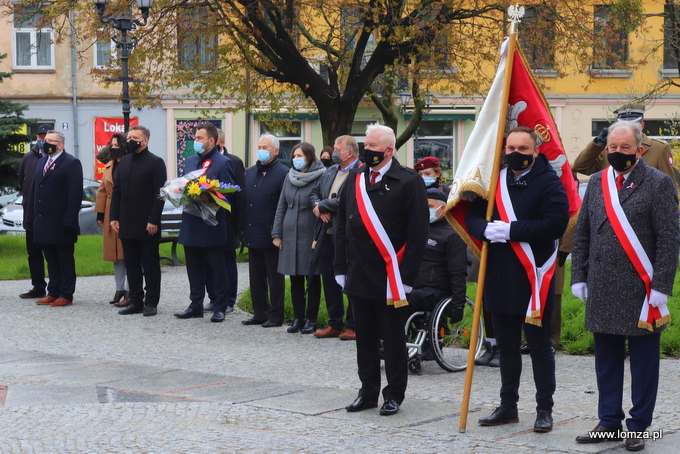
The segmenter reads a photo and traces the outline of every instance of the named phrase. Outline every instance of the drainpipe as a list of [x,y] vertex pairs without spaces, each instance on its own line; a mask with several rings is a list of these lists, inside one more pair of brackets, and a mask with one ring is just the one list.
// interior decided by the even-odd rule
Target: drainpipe
[[76,31],[74,25],[74,15],[72,9],[69,13],[70,24],[71,28],[71,64],[72,92],[73,114],[73,126],[72,124],[74,138],[73,141],[73,152],[74,156],[80,159],[79,150],[78,119],[77,85],[76,56],[76,40],[75,35]]

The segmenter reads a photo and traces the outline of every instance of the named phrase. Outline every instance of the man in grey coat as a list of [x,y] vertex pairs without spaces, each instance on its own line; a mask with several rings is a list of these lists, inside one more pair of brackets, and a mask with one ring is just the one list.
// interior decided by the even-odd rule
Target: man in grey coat
[[583,201],[574,239],[572,257],[572,293],[586,303],[585,328],[594,333],[596,373],[599,393],[598,414],[600,421],[594,430],[575,439],[579,444],[621,440],[622,422],[625,416],[622,406],[626,344],[627,340],[630,357],[632,406],[626,425],[630,433],[625,435],[626,450],[637,451],[644,448],[645,430],[651,425],[658,387],[659,369],[660,333],[671,318],[665,303],[672,291],[680,244],[680,232],[678,224],[678,201],[674,183],[669,176],[649,166],[640,158],[643,151],[640,124],[620,121],[610,126],[607,141],[608,160],[611,166],[592,176]]

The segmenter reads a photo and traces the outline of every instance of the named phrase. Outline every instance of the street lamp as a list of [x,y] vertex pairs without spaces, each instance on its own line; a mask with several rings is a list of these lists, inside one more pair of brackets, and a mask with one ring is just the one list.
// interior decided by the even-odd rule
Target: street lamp
[[137,4],[142,14],[142,22],[136,19],[125,17],[114,17],[104,18],[105,8],[109,0],[93,0],[98,12],[100,21],[104,24],[110,25],[115,29],[121,32],[121,39],[119,40],[112,38],[120,52],[122,73],[121,78],[107,78],[106,80],[112,82],[122,82],[123,86],[123,93],[122,102],[123,106],[124,128],[126,133],[129,129],[130,106],[129,91],[129,82],[142,82],[144,81],[132,79],[128,75],[128,59],[137,42],[137,37],[133,36],[131,40],[127,40],[127,32],[146,25],[150,9],[154,0],[137,0]]

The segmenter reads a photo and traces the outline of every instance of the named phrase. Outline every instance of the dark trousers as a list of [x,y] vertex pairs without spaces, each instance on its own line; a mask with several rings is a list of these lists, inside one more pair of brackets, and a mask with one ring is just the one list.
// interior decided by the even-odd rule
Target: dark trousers
[[[326,235],[324,242],[322,243],[319,261],[317,269],[321,275],[326,305],[329,318],[329,326],[342,332],[345,328],[345,324],[343,320],[345,317],[345,309],[342,289],[335,280],[333,267],[334,251],[334,243],[332,235]],[[351,304],[347,308],[346,328],[354,330],[355,327],[352,315]]]
[[67,244],[41,244],[48,267],[49,279],[47,286],[47,294],[55,298],[62,297],[72,302],[76,284],[76,273],[74,255],[74,243]]
[[[124,253],[124,259],[130,291],[130,297],[131,305],[135,307],[142,307],[144,304],[147,307],[157,307],[160,299],[161,279],[160,261],[158,249],[159,242],[157,237],[153,237],[145,240],[139,240],[121,239]],[[144,288],[144,279],[146,285]]]
[[502,406],[516,410],[519,397],[518,393],[522,368],[522,356],[520,350],[522,331],[523,329],[530,350],[536,393],[537,410],[544,410],[551,413],[553,406],[553,396],[556,387],[555,374],[555,361],[551,343],[551,331],[550,327],[551,311],[545,311],[541,327],[525,323],[525,315],[491,313],[499,355],[501,380],[502,384],[500,394]]
[[206,273],[211,273],[212,289],[214,293],[214,301],[213,299],[214,312],[224,312],[227,305],[227,291],[229,286],[224,255],[224,249],[220,247],[196,247],[184,245],[185,256],[186,260],[186,269],[189,282],[191,303],[188,309],[198,312],[202,312],[206,289]]
[[[226,277],[228,283],[227,292],[227,307],[234,307],[237,295],[237,289],[238,273],[235,250],[223,249],[223,254],[225,263]],[[213,272],[208,262],[205,267],[205,285],[210,301],[213,305],[217,297],[216,296],[213,284]]]
[[229,285],[227,292],[227,306],[232,307],[235,305],[237,296],[238,278],[238,272],[236,256],[236,250],[229,249],[225,250],[226,271]]
[[630,355],[631,383],[631,398],[633,406],[630,411],[630,417],[626,421],[627,429],[634,431],[645,431],[651,424],[658,390],[659,370],[660,333],[637,336],[628,336],[594,333],[595,363],[599,393],[598,410],[601,425],[614,430],[621,429],[625,414],[622,408],[626,349],[626,339]]
[[[291,300],[295,319],[305,319],[310,320],[316,323],[320,304],[321,282],[320,276],[315,275],[310,278],[306,276],[290,275]],[[305,291],[305,279],[307,282],[307,291]]]
[[254,318],[259,321],[264,321],[269,320],[275,323],[282,323],[284,316],[284,302],[285,280],[284,276],[277,271],[279,250],[277,248],[263,249],[257,249],[251,248],[249,251],[249,275],[251,294],[253,304]]
[[26,230],[26,248],[28,255],[28,264],[33,288],[41,291],[45,291],[47,284],[45,278],[45,265],[44,261],[43,250],[40,244],[34,243],[33,238],[33,230]]
[[380,393],[381,379],[380,357],[379,352],[381,338],[383,342],[387,385],[382,392],[384,400],[396,400],[399,404],[403,403],[408,378],[406,341],[404,329],[404,308],[395,309],[394,306],[388,306],[385,299],[373,300],[349,296],[349,301],[353,309],[356,332],[356,339],[358,374],[362,385],[359,395],[371,400],[377,400]]

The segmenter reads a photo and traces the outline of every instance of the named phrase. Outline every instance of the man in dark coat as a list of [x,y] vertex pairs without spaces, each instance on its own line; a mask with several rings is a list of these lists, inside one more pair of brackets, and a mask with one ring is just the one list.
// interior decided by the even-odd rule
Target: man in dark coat
[[[381,388],[380,354],[380,340],[383,340],[387,385],[382,391],[384,402],[380,410],[380,415],[392,415],[397,413],[404,399],[407,382],[407,354],[405,342],[403,307],[406,302],[405,294],[409,293],[416,279],[427,238],[428,224],[427,198],[423,180],[413,169],[402,167],[394,157],[396,140],[393,129],[375,124],[368,127],[365,141],[364,158],[367,165],[351,170],[341,193],[334,236],[335,244],[334,268],[336,279],[348,296],[354,315],[356,331],[358,374],[362,384],[357,399],[345,409],[352,412],[376,407]],[[371,207],[377,217],[362,216],[360,212]],[[385,232],[376,236],[370,233],[380,224]],[[392,249],[388,256],[383,255],[377,245],[376,240],[386,252]],[[357,185],[363,187],[361,178],[365,184],[365,192],[357,189]],[[395,265],[387,269],[387,260]],[[365,203],[358,202],[359,195]]]
[[[228,279],[225,258],[225,249],[227,242],[227,209],[219,208],[216,213],[217,225],[209,225],[197,214],[183,212],[178,242],[184,246],[186,261],[186,269],[189,282],[191,304],[184,312],[174,314],[178,319],[203,318],[203,304],[206,288],[206,268],[212,273],[212,285],[214,294],[212,322],[223,322],[228,301],[227,296],[230,283]],[[234,184],[232,161],[218,151],[216,144],[218,138],[217,129],[212,123],[204,123],[197,126],[195,134],[194,147],[197,153],[186,158],[184,169],[185,174],[202,168],[207,178],[227,184]]]
[[49,131],[45,138],[44,151],[46,155],[38,161],[34,171],[32,188],[28,197],[27,216],[29,227],[32,227],[34,241],[42,247],[48,267],[49,279],[46,298],[37,301],[37,305],[67,306],[72,304],[76,283],[76,273],[74,255],[74,245],[79,234],[78,217],[83,196],[83,177],[82,166],[79,160],[64,151],[64,135],[56,131]]
[[310,196],[311,201],[315,204],[314,214],[330,227],[319,233],[322,237],[318,239],[320,249],[318,263],[318,268],[322,278],[326,304],[329,317],[328,327],[313,334],[319,338],[327,338],[338,337],[342,340],[356,340],[354,321],[350,304],[347,309],[346,322],[346,331],[344,330],[345,324],[343,320],[345,315],[344,300],[341,287],[336,283],[333,267],[334,249],[333,228],[337,215],[339,203],[339,195],[351,169],[358,167],[361,163],[358,158],[359,147],[355,139],[348,135],[338,137],[335,141],[332,159],[335,163],[323,174]]
[[271,232],[276,211],[284,180],[290,170],[278,160],[279,140],[271,134],[263,134],[258,143],[257,163],[246,171],[244,190],[245,205],[242,220],[245,246],[249,248],[249,277],[254,316],[241,322],[245,325],[260,325],[265,328],[282,326],[284,315],[284,299],[285,283],[284,276],[277,271],[279,250],[272,242]]
[[[551,341],[550,321],[555,299],[554,279],[551,279],[546,297],[540,300],[544,309],[540,320],[527,313],[532,294],[532,286],[522,260],[530,262],[532,253],[535,269],[555,261],[557,240],[563,235],[569,220],[568,201],[561,181],[537,146],[538,138],[534,131],[526,127],[519,127],[510,131],[507,137],[504,157],[507,164],[499,178],[499,189],[506,188],[510,199],[505,209],[513,208],[516,220],[502,221],[496,203],[492,223],[486,220],[487,201],[478,198],[472,205],[466,217],[466,221],[470,234],[479,240],[490,241],[484,295],[485,308],[491,313],[499,355],[502,386],[500,391],[501,403],[491,416],[479,419],[479,424],[487,426],[518,422],[517,404],[522,364],[520,349],[521,335],[523,329],[530,349],[534,379],[536,386],[537,416],[534,427],[535,432],[548,432],[552,430],[553,395],[555,390],[555,361]],[[520,260],[511,242],[527,244],[531,250]]]
[[20,298],[41,298],[45,296],[47,284],[45,280],[44,263],[43,251],[39,245],[34,242],[33,237],[33,228],[29,228],[27,216],[28,196],[33,184],[35,169],[38,162],[44,155],[42,150],[46,134],[51,129],[51,125],[41,124],[38,129],[36,142],[29,151],[23,156],[18,173],[19,189],[22,196],[23,218],[23,224],[26,231],[26,246],[28,257],[28,263],[31,279],[32,289],[25,293],[19,294]]
[[[626,449],[636,451],[644,448],[643,432],[651,425],[658,387],[659,371],[660,335],[670,317],[666,308],[667,297],[671,295],[678,262],[678,250],[680,246],[680,232],[678,224],[678,201],[674,183],[670,177],[646,164],[640,157],[643,151],[640,128],[637,124],[619,121],[610,127],[607,139],[608,161],[612,166],[593,175],[586,191],[578,220],[572,251],[572,290],[575,296],[586,302],[585,328],[594,333],[595,364],[599,394],[598,411],[599,423],[593,431],[576,438],[578,443],[594,443],[621,439],[622,422],[625,417],[622,405],[627,340],[630,359],[632,409],[626,423],[628,430],[637,432],[626,437]],[[644,316],[659,311],[658,321]],[[590,436],[594,432],[607,432],[601,437]],[[636,268],[635,263],[640,263],[641,269]]]
[[[159,191],[168,177],[164,160],[148,151],[150,132],[145,126],[132,126],[128,133],[128,148],[131,153],[123,157],[119,165],[119,175],[113,190],[110,212],[111,227],[117,232],[123,246],[125,263],[130,290],[130,305],[118,312],[122,315],[141,313],[145,316],[156,315],[160,297],[161,275],[158,247],[161,233],[160,224],[164,202],[159,196]],[[146,296],[144,290],[144,279],[145,281]]]
[[432,311],[438,302],[445,297],[453,295],[453,306],[456,310],[452,317],[455,322],[462,320],[464,307],[466,302],[467,248],[464,242],[443,216],[447,200],[447,196],[443,191],[436,188],[429,188],[427,192],[428,205],[430,211],[428,236],[420,269],[412,290],[408,297],[409,304],[408,308],[411,312],[422,311]]

